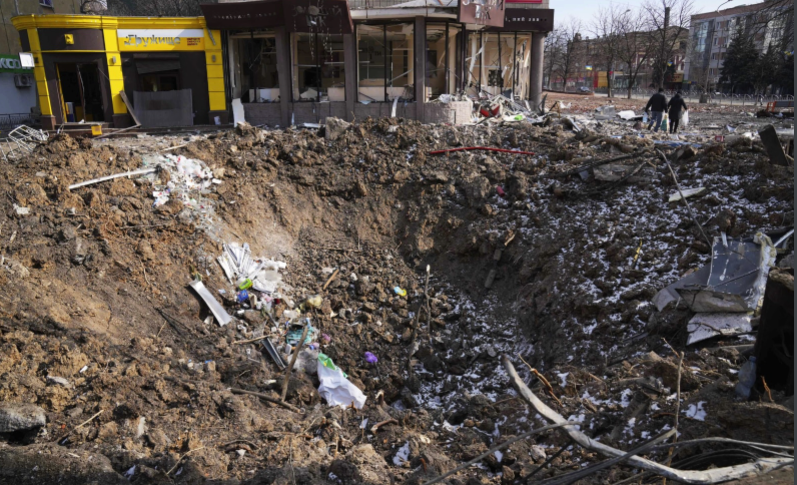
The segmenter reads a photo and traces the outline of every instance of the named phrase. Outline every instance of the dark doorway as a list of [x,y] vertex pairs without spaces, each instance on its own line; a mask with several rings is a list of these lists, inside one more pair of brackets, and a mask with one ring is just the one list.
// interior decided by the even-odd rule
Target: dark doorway
[[104,112],[98,66],[94,64],[63,63],[57,65],[62,106],[67,116],[66,122],[93,121],[104,121]]
[[141,84],[144,92],[158,92],[178,90],[181,89],[179,83],[179,77],[177,72],[172,73],[163,73],[143,75]]
[[67,114],[64,122],[78,122],[82,120],[87,122],[98,121],[105,121],[99,70],[97,65],[93,63],[82,64],[76,63],[60,63],[56,65],[58,75],[60,100],[62,105],[62,112]]

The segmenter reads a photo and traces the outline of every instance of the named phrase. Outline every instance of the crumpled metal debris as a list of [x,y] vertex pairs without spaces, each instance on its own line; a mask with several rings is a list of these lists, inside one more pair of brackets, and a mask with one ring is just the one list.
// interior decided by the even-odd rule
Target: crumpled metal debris
[[757,233],[754,237],[737,240],[729,239],[724,236],[714,238],[711,262],[705,266],[661,290],[654,296],[653,301],[660,312],[671,303],[683,299],[692,311],[701,315],[693,318],[688,327],[690,333],[689,344],[719,335],[726,335],[750,332],[750,314],[758,310],[761,306],[769,271],[774,265],[776,257],[775,247],[770,238],[762,233]]
[[7,162],[15,161],[31,152],[38,144],[48,141],[49,135],[42,130],[37,130],[24,125],[20,125],[9,132],[8,137],[4,138],[0,138],[0,156]]

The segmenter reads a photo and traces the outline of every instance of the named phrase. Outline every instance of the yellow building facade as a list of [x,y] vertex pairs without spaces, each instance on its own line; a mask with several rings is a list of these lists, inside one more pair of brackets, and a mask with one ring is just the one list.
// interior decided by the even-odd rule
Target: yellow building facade
[[[137,120],[147,119],[148,126],[176,126],[190,124],[227,123],[227,113],[221,36],[219,31],[207,29],[204,18],[161,18],[70,15],[30,15],[14,17],[12,21],[20,36],[23,51],[32,52],[34,59],[34,72],[43,127],[50,130],[63,123],[86,121],[106,123],[118,128],[130,126]],[[128,103],[136,114],[129,113]]]

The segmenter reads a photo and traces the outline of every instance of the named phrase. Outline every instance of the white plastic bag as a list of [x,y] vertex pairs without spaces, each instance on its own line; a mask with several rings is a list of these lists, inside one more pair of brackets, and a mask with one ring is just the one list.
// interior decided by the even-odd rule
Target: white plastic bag
[[689,118],[688,111],[685,111],[682,117],[681,122],[680,124],[682,128],[684,128],[688,127],[689,122]]
[[323,354],[319,354],[317,369],[320,385],[318,391],[320,396],[325,399],[330,406],[339,406],[346,407],[352,404],[359,410],[363,407],[367,399],[363,392],[348,380],[341,369],[335,366],[331,359]]

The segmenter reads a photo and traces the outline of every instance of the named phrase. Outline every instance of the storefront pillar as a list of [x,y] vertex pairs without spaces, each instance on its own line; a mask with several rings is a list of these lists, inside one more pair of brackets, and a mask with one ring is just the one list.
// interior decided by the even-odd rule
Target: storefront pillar
[[354,34],[343,34],[344,60],[345,91],[346,121],[354,121],[355,104],[358,99],[358,77],[357,58],[358,54],[357,49],[356,29]]
[[37,28],[30,28],[26,30],[31,51],[34,58],[34,77],[36,81],[39,105],[41,112],[40,122],[44,130],[51,130],[55,129],[56,123],[56,119],[53,113],[50,94],[45,73],[44,65],[41,51],[41,47]]
[[426,18],[419,16],[415,17],[414,28],[414,50],[416,54],[414,57],[414,93],[416,104],[416,119],[424,123],[424,104],[426,100],[426,63],[427,59],[426,36]]
[[226,124],[230,122],[229,110],[227,109],[225,85],[224,80],[224,68],[221,33],[219,30],[212,30],[207,27],[203,18],[199,21],[203,27],[204,33],[205,56],[208,85],[209,105],[208,120],[209,124],[214,124],[217,117],[220,124]]
[[529,97],[535,109],[541,101],[543,81],[544,51],[544,40],[547,33],[539,32],[533,32],[531,46],[530,86]]
[[102,17],[102,28],[108,73],[110,90],[110,94],[113,113],[112,118],[112,123],[115,128],[123,128],[132,126],[132,119],[122,98],[120,93],[124,90],[124,80],[123,76],[121,55],[118,44],[118,33],[117,35],[118,22],[116,18],[108,17]]
[[290,33],[283,27],[275,27],[275,44],[277,57],[278,75],[278,80],[280,92],[280,113],[281,125],[285,127],[290,126],[292,115],[292,84],[291,80],[293,67],[291,61],[291,56]]

